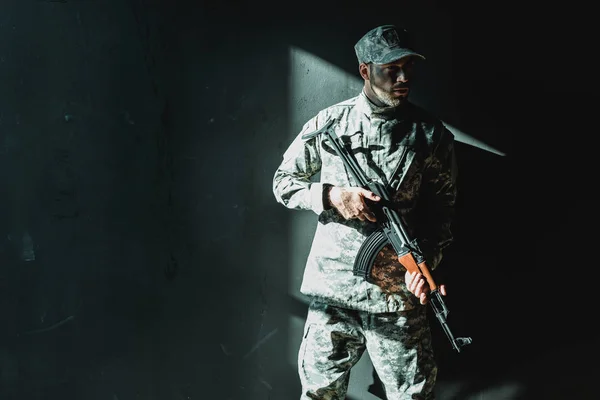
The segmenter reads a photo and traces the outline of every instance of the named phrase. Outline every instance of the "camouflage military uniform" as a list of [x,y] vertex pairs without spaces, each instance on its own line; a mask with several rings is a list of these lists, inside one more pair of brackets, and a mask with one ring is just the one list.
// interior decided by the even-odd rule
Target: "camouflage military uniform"
[[298,368],[303,390],[301,399],[344,400],[347,389],[350,369],[361,357],[366,348],[369,353],[371,361],[386,390],[387,400],[405,399],[431,399],[437,371],[431,348],[431,340],[424,307],[418,307],[408,311],[393,313],[370,313],[332,306],[315,300],[310,306],[298,359]]
[[[440,121],[411,103],[397,108],[375,106],[363,92],[357,96],[327,108],[308,121],[283,155],[283,159],[274,176],[273,189],[277,201],[292,209],[311,210],[318,215],[318,223],[307,261],[301,288],[302,293],[314,299],[309,308],[299,359],[299,370],[303,388],[303,399],[344,399],[349,371],[366,347],[378,374],[385,386],[388,399],[431,399],[437,371],[431,349],[429,326],[425,318],[425,308],[404,284],[404,270],[391,250],[382,251],[374,263],[381,265],[392,265],[398,269],[398,290],[390,292],[353,275],[354,261],[361,244],[376,227],[373,223],[356,219],[346,220],[324,202],[324,188],[328,185],[344,187],[359,186],[325,139],[319,135],[307,140],[302,139],[303,134],[318,130],[333,118],[336,135],[349,146],[368,177],[387,185],[412,235],[419,238],[426,254],[430,269],[435,269],[441,260],[442,251],[451,241],[450,223],[456,195],[453,136]],[[320,182],[311,179],[320,172]]]

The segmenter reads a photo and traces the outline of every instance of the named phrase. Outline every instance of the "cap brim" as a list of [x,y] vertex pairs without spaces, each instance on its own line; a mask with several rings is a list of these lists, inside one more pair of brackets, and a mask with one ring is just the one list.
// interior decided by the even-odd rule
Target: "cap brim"
[[372,61],[377,64],[387,64],[398,60],[402,58],[412,56],[424,59],[426,58],[424,56],[411,50],[407,49],[394,49],[384,54],[380,59]]

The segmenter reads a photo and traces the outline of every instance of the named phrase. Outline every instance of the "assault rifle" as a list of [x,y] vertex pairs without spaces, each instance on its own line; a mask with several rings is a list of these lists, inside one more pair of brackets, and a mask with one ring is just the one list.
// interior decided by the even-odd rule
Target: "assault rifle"
[[319,130],[303,135],[304,141],[321,134],[323,134],[360,186],[379,196],[381,200],[375,203],[370,202],[371,208],[376,214],[378,229],[368,236],[360,248],[353,269],[353,275],[362,277],[372,283],[371,270],[377,255],[386,245],[390,244],[398,256],[399,262],[411,273],[420,272],[426,279],[430,289],[429,300],[433,310],[454,350],[460,353],[461,348],[473,342],[470,337],[454,337],[446,321],[449,311],[426,263],[424,254],[417,243],[416,239],[410,238],[399,214],[395,209],[387,188],[381,183],[368,179],[351,152],[346,147],[331,128],[334,122],[333,118]]

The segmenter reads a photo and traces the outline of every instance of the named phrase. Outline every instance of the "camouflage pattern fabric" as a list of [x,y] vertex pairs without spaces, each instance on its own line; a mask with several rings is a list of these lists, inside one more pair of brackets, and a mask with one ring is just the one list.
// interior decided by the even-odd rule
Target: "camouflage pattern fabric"
[[364,35],[356,44],[354,48],[359,63],[365,63],[386,64],[408,56],[414,56],[424,59],[426,58],[412,49],[411,39],[407,30],[398,28],[393,25],[382,25],[371,30]]
[[[331,119],[335,119],[334,128],[337,136],[348,145],[367,176],[388,186],[398,210],[405,220],[410,234],[419,239],[430,269],[434,270],[441,263],[443,249],[453,241],[450,226],[456,195],[456,177],[453,134],[437,119],[432,117],[422,109],[410,103],[397,109],[375,107],[362,91],[358,96],[324,109],[306,123],[285,152],[273,179],[273,192],[278,202],[291,209],[311,210],[318,215],[317,227],[308,257],[300,290],[304,294],[335,306],[375,313],[407,311],[421,306],[415,296],[406,289],[402,267],[396,262],[395,266],[388,249],[384,249],[374,263],[383,269],[375,272],[382,281],[395,282],[387,288],[382,288],[353,275],[354,260],[362,243],[377,227],[373,222],[356,220],[345,220],[333,209],[326,209],[323,199],[323,187],[327,184],[345,187],[358,186],[335,152],[321,135],[303,141],[302,135],[319,129]],[[313,179],[320,172],[320,181]]]
[[310,306],[304,331],[303,341],[300,347],[298,367],[303,390],[301,400],[344,400],[347,390],[350,370],[359,360],[366,348],[379,378],[384,385],[387,400],[401,400],[412,399],[429,400],[434,399],[433,389],[437,371],[432,351],[430,331],[426,319],[426,309],[422,307],[394,313],[374,314],[340,308],[314,301]]

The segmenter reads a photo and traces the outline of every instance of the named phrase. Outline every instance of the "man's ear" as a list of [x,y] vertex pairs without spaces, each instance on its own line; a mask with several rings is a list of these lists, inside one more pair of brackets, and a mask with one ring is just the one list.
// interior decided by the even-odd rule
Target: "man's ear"
[[359,72],[362,78],[366,81],[370,79],[369,76],[369,68],[368,64],[364,63],[360,63],[359,66]]

